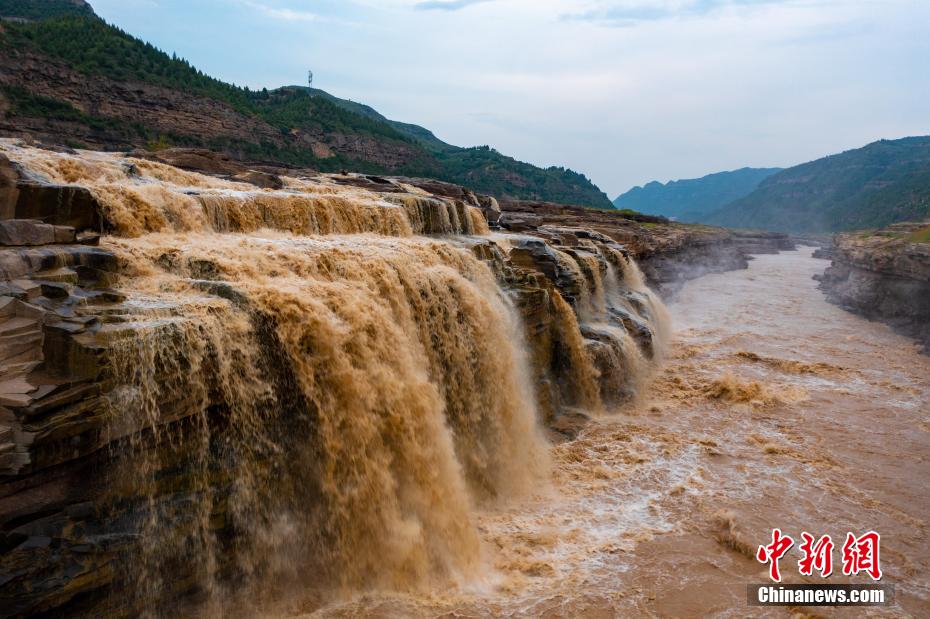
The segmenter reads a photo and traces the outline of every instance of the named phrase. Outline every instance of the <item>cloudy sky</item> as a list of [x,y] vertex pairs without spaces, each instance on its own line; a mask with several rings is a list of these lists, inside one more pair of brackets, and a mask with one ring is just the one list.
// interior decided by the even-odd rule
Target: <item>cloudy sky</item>
[[930,133],[930,0],[90,0],[100,16],[169,52],[176,52],[215,77],[254,88],[304,83],[308,67],[316,73],[315,85],[338,96],[368,103],[391,118],[424,125],[448,142],[464,146],[488,144],[505,153],[541,166],[565,165],[588,175],[612,197],[632,186],[656,179],[663,181],[747,166],[787,166],[884,138]]

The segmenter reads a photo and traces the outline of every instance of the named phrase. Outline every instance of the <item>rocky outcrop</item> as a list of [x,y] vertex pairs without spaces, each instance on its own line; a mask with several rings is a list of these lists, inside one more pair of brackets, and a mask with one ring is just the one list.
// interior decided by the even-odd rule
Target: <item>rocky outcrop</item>
[[0,153],[0,219],[34,220],[54,226],[66,226],[79,230],[99,230],[101,225],[98,204],[89,191],[85,188],[77,186],[51,186],[28,179],[21,172],[7,157]]
[[503,229],[515,232],[536,234],[548,227],[556,226],[584,228],[601,234],[612,241],[623,245],[638,262],[650,284],[664,296],[671,296],[687,281],[705,274],[747,268],[750,254],[774,253],[795,248],[794,244],[785,234],[762,231],[748,231],[728,230],[706,226],[673,223],[664,218],[619,211],[605,211],[541,202],[519,201],[503,201],[500,225]]
[[189,170],[211,175],[225,176],[230,177],[247,172],[247,167],[242,163],[233,159],[227,154],[206,149],[192,148],[167,148],[151,152],[140,148],[131,152],[134,157],[148,159],[185,170]]
[[116,256],[93,245],[98,237],[92,232],[100,217],[92,197],[73,188],[35,187],[27,183],[19,186],[16,200],[7,199],[7,211],[77,224],[77,229],[30,220],[7,219],[0,222],[0,549],[0,605],[4,616],[19,616],[50,610],[112,581],[110,548],[133,539],[127,532],[120,541],[119,527],[99,515],[105,488],[99,470],[107,455],[100,450],[109,443],[102,357],[104,332],[114,333],[119,329],[107,328],[109,308],[116,307],[124,297],[110,288],[116,276]]
[[[181,169],[219,176],[239,182],[251,184],[264,189],[281,189],[285,186],[279,175],[285,173],[296,174],[296,170],[289,170],[264,166],[249,166],[230,157],[226,154],[206,149],[188,148],[168,148],[152,152],[139,149],[132,151],[132,155],[139,158],[155,161]],[[257,167],[263,169],[252,169]]]
[[927,240],[930,222],[896,224],[875,232],[839,234],[835,237],[831,253],[832,263],[819,278],[821,285],[829,300],[870,319],[882,321],[923,343],[930,354],[930,244]]
[[[516,300],[526,331],[539,407],[554,440],[573,438],[592,411],[629,400],[639,385],[629,366],[642,356],[651,357],[657,346],[663,319],[640,288],[616,285],[634,267],[625,248],[608,237],[584,228],[549,228],[537,231],[538,236],[513,236],[504,247],[492,240],[469,240],[469,244],[478,256],[491,264],[500,281]],[[637,350],[626,349],[627,341],[617,341],[617,331],[629,335]]]

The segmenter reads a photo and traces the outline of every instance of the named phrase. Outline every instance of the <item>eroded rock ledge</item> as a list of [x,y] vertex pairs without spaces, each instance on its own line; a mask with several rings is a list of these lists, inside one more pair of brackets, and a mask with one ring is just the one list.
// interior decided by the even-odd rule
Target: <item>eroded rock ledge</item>
[[733,230],[693,224],[678,224],[664,218],[619,211],[605,211],[543,202],[523,201],[502,201],[501,227],[510,231],[545,235],[545,231],[554,227],[581,227],[598,232],[623,245],[639,263],[651,286],[664,296],[672,296],[686,281],[705,274],[746,268],[751,254],[765,254],[794,249],[794,243],[786,234],[774,232]]
[[842,234],[835,236],[832,252],[832,264],[819,279],[828,299],[850,311],[860,314],[870,319],[885,322],[900,332],[915,338],[925,346],[925,350],[930,355],[930,244],[926,240],[930,222],[895,224],[879,231]]

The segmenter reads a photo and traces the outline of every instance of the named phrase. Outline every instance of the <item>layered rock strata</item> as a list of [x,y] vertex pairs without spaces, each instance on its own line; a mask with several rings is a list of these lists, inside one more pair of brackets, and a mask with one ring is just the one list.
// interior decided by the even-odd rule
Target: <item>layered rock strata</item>
[[502,208],[501,226],[508,230],[533,234],[550,227],[583,227],[597,232],[624,246],[638,263],[647,277],[649,284],[665,296],[673,295],[685,281],[705,274],[745,268],[752,254],[774,253],[794,248],[794,243],[787,235],[775,232],[730,230],[700,225],[674,223],[664,218],[621,211],[603,211],[543,202],[521,201],[503,201]]
[[930,241],[930,222],[896,224],[877,231],[840,234],[835,237],[829,256],[833,261],[820,278],[821,286],[829,300],[870,319],[885,322],[897,330],[917,339],[930,353]]

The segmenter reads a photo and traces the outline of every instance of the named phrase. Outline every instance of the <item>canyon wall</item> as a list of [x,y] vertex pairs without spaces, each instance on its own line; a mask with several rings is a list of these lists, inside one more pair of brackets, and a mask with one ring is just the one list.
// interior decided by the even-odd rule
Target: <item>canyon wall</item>
[[930,245],[926,238],[930,223],[895,224],[877,231],[836,235],[829,256],[833,261],[820,278],[821,286],[829,300],[870,319],[885,322],[897,330],[917,339],[930,353]]
[[701,271],[680,262],[720,254],[713,270],[745,265],[741,244],[770,244],[717,231],[610,218],[582,209],[568,217],[546,213],[530,228],[518,208],[457,186],[426,180],[353,175],[280,176],[253,170],[209,176],[156,161],[111,153],[50,151],[0,140],[0,584],[0,605],[8,615],[57,614],[122,617],[157,608],[163,613],[259,607],[293,586],[326,592],[385,588],[404,591],[471,579],[481,568],[472,508],[479,503],[517,499],[547,480],[547,442],[571,439],[589,418],[631,398],[667,342],[669,327],[661,300],[646,286],[643,270],[664,286]]

